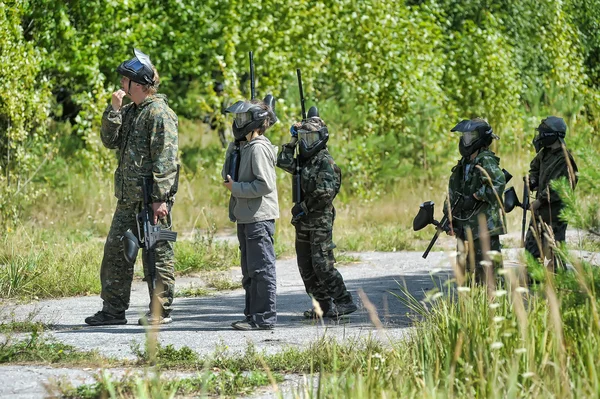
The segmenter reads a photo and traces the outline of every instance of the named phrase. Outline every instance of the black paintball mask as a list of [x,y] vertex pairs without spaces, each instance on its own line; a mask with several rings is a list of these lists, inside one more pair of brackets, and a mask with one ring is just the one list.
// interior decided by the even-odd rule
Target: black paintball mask
[[[306,119],[298,129],[299,151],[300,156],[304,159],[309,159],[325,147],[329,137],[328,129],[322,119],[318,116],[312,116]],[[316,114],[318,115],[318,112],[314,106],[310,109],[315,108]]]
[[566,135],[567,126],[563,118],[552,116],[550,116],[545,119],[543,119],[540,125],[536,129],[537,133],[532,142],[537,153],[544,147],[549,147],[555,143],[558,139],[563,144],[565,144],[564,139]]
[[499,137],[493,133],[493,128],[483,119],[478,118],[470,120],[463,120],[450,130],[453,132],[458,132],[462,133],[459,143],[459,149],[461,156],[468,157],[480,149],[490,145],[493,139],[499,139]]
[[130,94],[131,81],[144,85],[148,85],[152,86],[155,82],[154,77],[154,71],[149,56],[139,50],[134,48],[134,56],[132,59],[123,62],[117,67],[116,72],[123,76],[129,78],[130,82],[129,81],[128,94]]
[[234,136],[237,141],[245,141],[247,134],[265,125],[266,120],[268,128],[277,122],[274,110],[274,100],[272,96],[268,94],[264,102],[256,101],[251,102],[245,101],[239,101],[226,109],[224,113],[229,113],[234,114],[234,119],[232,127]]

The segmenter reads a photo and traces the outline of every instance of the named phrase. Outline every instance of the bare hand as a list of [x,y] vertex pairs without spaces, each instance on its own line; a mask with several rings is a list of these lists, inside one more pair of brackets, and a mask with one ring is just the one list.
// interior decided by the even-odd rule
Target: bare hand
[[152,202],[152,207],[154,215],[154,224],[158,224],[157,223],[159,219],[165,217],[168,213],[166,202],[154,202],[153,204]]
[[541,206],[542,205],[540,201],[539,200],[535,200],[532,204],[532,208],[533,212],[537,212],[537,211]]
[[112,94],[111,104],[114,111],[119,111],[122,105],[122,103],[123,99],[126,94],[124,90],[120,89],[118,90]]
[[227,181],[223,183],[226,188],[231,192],[234,181],[232,180],[230,175],[227,175]]

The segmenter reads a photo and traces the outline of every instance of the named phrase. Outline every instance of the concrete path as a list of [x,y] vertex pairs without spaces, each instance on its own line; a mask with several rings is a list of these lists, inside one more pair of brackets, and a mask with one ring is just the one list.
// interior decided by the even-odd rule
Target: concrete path
[[[427,260],[421,259],[421,252],[373,253],[355,254],[361,261],[339,267],[348,287],[359,304],[359,311],[349,317],[348,322],[337,324],[331,321],[324,326],[305,321],[301,313],[312,306],[306,294],[294,259],[277,260],[278,294],[277,298],[278,324],[275,330],[242,332],[231,329],[230,323],[241,318],[244,302],[243,290],[230,291],[213,296],[194,298],[175,298],[174,322],[161,328],[159,340],[162,345],[172,344],[176,348],[187,346],[199,353],[207,355],[213,353],[217,345],[225,345],[232,351],[244,351],[248,342],[252,342],[258,350],[273,353],[290,346],[303,348],[323,336],[346,340],[377,335],[367,313],[356,292],[361,289],[375,306],[385,327],[385,339],[400,339],[410,324],[407,314],[410,310],[392,294],[400,294],[399,283],[406,286],[412,295],[422,299],[425,292],[449,277],[450,271],[448,253],[432,252]],[[11,306],[5,304],[0,316],[2,323],[26,318],[31,314],[35,314],[34,320],[54,325],[54,329],[46,334],[75,347],[85,350],[97,349],[102,355],[124,359],[133,359],[132,343],[144,344],[146,330],[137,324],[137,318],[147,310],[148,295],[145,283],[135,281],[131,299],[131,307],[126,314],[129,324],[122,326],[88,327],[82,320],[102,308],[99,296],[77,297],[43,301]],[[96,370],[75,370],[38,366],[0,366],[0,397],[31,398],[43,396],[43,384],[52,378],[64,376],[77,384],[88,382],[90,377]],[[198,278],[179,278],[176,283],[179,290],[200,282]],[[506,264],[514,263],[520,250],[503,250]],[[238,269],[230,271],[232,279],[242,279]],[[589,260],[597,262],[594,254],[581,254]],[[429,271],[437,267],[442,271],[432,276]]]

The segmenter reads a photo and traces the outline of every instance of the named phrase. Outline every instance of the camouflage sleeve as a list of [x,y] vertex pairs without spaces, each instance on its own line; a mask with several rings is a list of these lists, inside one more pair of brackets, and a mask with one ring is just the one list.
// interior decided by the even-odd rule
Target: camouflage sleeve
[[535,190],[539,182],[540,169],[541,161],[541,156],[544,150],[538,152],[530,164],[529,172],[528,176],[531,188]]
[[305,213],[309,214],[312,212],[320,210],[332,203],[336,195],[340,183],[339,181],[340,177],[338,173],[336,173],[335,164],[332,158],[326,157],[320,161],[318,170],[316,176],[316,188],[311,192],[304,193],[305,197],[302,203],[302,207]]
[[288,144],[284,144],[277,158],[277,166],[282,169],[289,173],[294,174],[296,167],[296,161],[294,157],[295,146]]
[[120,111],[114,111],[111,105],[109,104],[103,113],[101,127],[101,139],[104,146],[110,149],[116,149],[120,147],[121,143],[121,133],[122,117],[131,105],[130,104],[124,105]]
[[484,157],[478,165],[485,170],[485,172],[478,168],[480,176],[481,188],[474,193],[480,200],[487,202],[490,204],[498,204],[499,199],[501,200],[506,184],[506,180],[504,174],[494,158],[488,157]]
[[156,202],[167,200],[169,192],[174,185],[177,173],[178,133],[178,124],[177,115],[164,111],[158,111],[150,122],[150,146],[152,161],[152,171],[155,183],[153,187],[152,199]]

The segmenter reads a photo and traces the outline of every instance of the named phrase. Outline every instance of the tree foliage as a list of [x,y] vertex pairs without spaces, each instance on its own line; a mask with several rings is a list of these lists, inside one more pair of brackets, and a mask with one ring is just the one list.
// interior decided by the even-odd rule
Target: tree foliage
[[[233,98],[248,97],[247,51],[254,51],[257,67],[257,85],[259,97],[269,92],[284,100],[278,104],[285,125],[298,116],[295,68],[302,68],[307,98],[314,103],[334,102],[341,112],[352,113],[353,121],[339,125],[337,134],[351,142],[342,155],[348,173],[372,185],[395,169],[428,166],[448,157],[449,128],[463,117],[486,116],[503,138],[502,143],[516,145],[524,116],[536,103],[549,101],[549,90],[568,91],[570,96],[582,99],[574,113],[597,127],[600,77],[600,4],[598,0],[479,0],[468,2],[460,0],[340,0],[318,1],[313,0],[244,2],[239,0],[16,0],[0,2],[1,51],[0,80],[0,167],[3,181],[16,174],[11,184],[27,179],[40,161],[35,154],[57,151],[74,152],[93,167],[105,167],[112,161],[98,141],[99,117],[117,83],[116,65],[131,57],[133,45],[149,53],[162,77],[161,90],[170,97],[170,103],[180,116],[197,119],[209,112],[218,101],[212,89],[214,80],[224,81],[227,94]],[[48,129],[51,119],[70,123],[69,146],[63,140],[55,141],[55,129]],[[40,144],[50,144],[50,150],[40,150]]]

